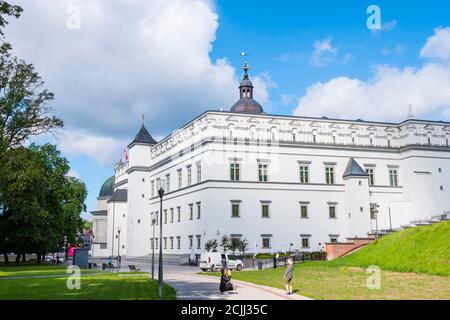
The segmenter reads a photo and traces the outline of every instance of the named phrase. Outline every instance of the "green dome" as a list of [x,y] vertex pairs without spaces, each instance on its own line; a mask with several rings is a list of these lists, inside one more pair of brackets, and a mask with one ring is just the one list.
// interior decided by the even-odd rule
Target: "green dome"
[[113,189],[115,181],[115,177],[114,175],[110,177],[103,183],[99,194],[99,198],[102,197],[110,197],[113,193],[114,189]]

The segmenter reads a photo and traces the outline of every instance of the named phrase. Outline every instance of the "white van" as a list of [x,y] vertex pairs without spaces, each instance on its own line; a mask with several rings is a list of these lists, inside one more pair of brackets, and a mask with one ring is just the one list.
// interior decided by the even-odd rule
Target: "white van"
[[209,270],[209,271],[214,272],[222,268],[222,261],[226,261],[226,267],[232,270],[241,271],[244,265],[242,261],[237,259],[229,259],[229,255],[225,253],[213,252],[201,253],[199,265],[201,270],[205,272]]

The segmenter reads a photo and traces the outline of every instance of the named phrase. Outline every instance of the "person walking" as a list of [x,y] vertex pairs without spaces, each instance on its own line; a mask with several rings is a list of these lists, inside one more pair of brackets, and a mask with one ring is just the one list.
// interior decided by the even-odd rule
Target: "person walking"
[[293,269],[294,265],[293,260],[290,256],[287,260],[287,264],[286,269],[284,275],[284,279],[286,291],[286,294],[289,295],[293,293],[292,290],[292,285],[291,283],[293,275]]

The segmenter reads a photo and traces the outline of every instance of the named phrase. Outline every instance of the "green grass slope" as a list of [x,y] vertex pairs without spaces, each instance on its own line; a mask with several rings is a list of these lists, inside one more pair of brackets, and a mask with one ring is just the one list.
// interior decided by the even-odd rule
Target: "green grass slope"
[[450,221],[446,221],[430,226],[425,226],[408,229],[385,236],[361,249],[351,254],[326,263],[333,266],[352,266],[367,267],[371,265],[377,265],[382,269],[403,272],[427,273],[438,275],[450,275]]

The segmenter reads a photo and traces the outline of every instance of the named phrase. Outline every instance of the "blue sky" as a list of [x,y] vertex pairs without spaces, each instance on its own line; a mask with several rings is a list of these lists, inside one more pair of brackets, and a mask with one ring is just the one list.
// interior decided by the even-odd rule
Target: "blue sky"
[[[6,35],[13,45],[18,55],[35,64],[50,89],[56,94],[55,110],[66,121],[66,128],[56,141],[43,136],[37,141],[57,143],[69,160],[74,173],[86,183],[89,193],[87,201],[88,210],[95,210],[95,199],[103,181],[113,174],[113,163],[123,156],[123,149],[133,138],[139,127],[141,113],[146,113],[146,126],[156,139],[161,138],[207,109],[228,108],[238,98],[237,84],[241,75],[242,58],[238,52],[249,52],[250,73],[254,81],[257,98],[267,112],[279,114],[327,115],[378,120],[398,121],[406,117],[408,104],[412,104],[417,117],[450,120],[450,28],[450,4],[446,1],[430,1],[420,3],[415,1],[285,1],[229,0],[212,2],[208,0],[135,1],[135,6],[126,6],[118,1],[95,0],[49,1],[21,2],[25,10],[20,20],[11,22]],[[367,8],[372,3],[381,8],[382,29],[375,32],[366,28]],[[70,28],[66,23],[73,13],[72,4],[78,10],[81,28]],[[45,40],[37,40],[36,34],[46,34]]]

